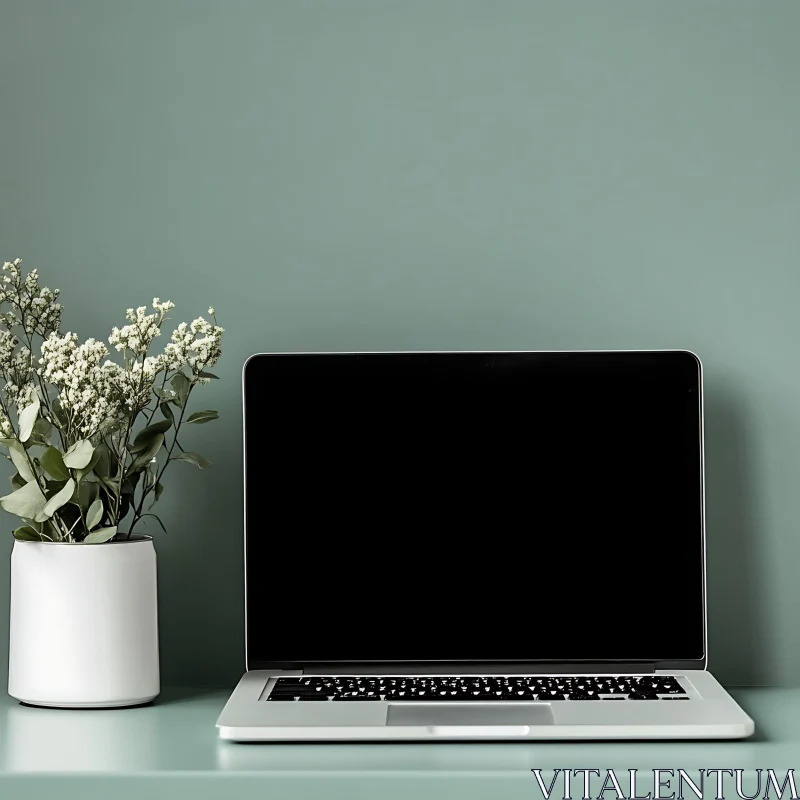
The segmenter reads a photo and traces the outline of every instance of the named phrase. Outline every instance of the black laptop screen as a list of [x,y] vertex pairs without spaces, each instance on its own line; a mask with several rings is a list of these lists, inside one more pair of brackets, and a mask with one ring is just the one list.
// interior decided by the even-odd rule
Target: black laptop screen
[[246,536],[248,663],[447,661],[693,660],[704,656],[700,382],[697,358],[685,352],[644,353],[518,353],[269,355],[252,357],[245,368]]

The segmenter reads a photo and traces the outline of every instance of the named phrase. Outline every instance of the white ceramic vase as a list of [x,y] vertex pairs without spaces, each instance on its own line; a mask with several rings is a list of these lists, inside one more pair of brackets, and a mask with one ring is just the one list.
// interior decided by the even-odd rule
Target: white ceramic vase
[[11,559],[11,581],[8,692],[14,698],[31,705],[78,708],[128,706],[145,703],[157,696],[160,690],[158,649],[156,555],[151,537],[134,536],[130,539],[99,544],[79,544],[15,541]]

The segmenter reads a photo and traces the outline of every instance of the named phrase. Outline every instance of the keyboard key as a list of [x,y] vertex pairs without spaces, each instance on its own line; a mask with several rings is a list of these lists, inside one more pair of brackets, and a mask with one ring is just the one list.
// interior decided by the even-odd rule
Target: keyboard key
[[401,676],[389,677],[367,676],[360,677],[298,676],[277,679],[267,699],[280,702],[307,701],[326,702],[330,699],[339,702],[351,701],[426,702],[545,702],[565,700],[627,700],[690,699],[675,677],[654,675],[648,676],[515,676]]
[[363,701],[379,701],[380,697],[376,696],[360,695],[352,696],[348,696],[338,695],[333,697],[333,701],[354,701],[358,702]]

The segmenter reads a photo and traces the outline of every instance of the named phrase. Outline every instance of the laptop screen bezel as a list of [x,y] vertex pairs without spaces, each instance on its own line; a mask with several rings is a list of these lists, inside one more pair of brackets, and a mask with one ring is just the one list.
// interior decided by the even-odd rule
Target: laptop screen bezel
[[[280,659],[263,660],[252,655],[260,649],[248,620],[253,613],[269,613],[263,609],[249,609],[247,588],[248,576],[248,528],[255,530],[257,525],[249,525],[250,510],[247,499],[247,392],[248,375],[266,361],[276,357],[309,356],[328,356],[400,355],[404,356],[442,354],[487,356],[485,355],[508,355],[565,354],[607,356],[615,358],[626,354],[649,355],[682,353],[695,359],[697,366],[697,394],[699,406],[700,502],[700,532],[702,569],[701,585],[703,622],[702,629],[702,657],[697,659],[624,661],[625,671],[639,667],[646,670],[706,669],[708,660],[707,642],[706,529],[704,461],[704,410],[702,364],[700,358],[690,350],[634,350],[512,351],[384,351],[377,353],[361,351],[337,352],[333,351],[256,353],[244,362],[242,373],[243,432],[244,553],[245,670],[285,670],[322,669],[341,670],[350,666],[363,671],[370,668],[380,669],[400,665],[404,667],[425,670],[453,667],[457,668],[461,665],[480,666],[492,670],[517,671],[528,666],[539,671],[567,666],[583,670],[608,670],[623,666],[619,660],[574,659],[565,662],[546,659],[503,659],[488,660],[478,665],[472,660],[441,661],[437,660],[403,660],[379,661],[351,660],[331,661],[311,660],[299,661]],[[275,597],[276,604],[291,599],[284,597]],[[251,570],[256,568],[251,559]],[[263,580],[263,571],[258,577]]]

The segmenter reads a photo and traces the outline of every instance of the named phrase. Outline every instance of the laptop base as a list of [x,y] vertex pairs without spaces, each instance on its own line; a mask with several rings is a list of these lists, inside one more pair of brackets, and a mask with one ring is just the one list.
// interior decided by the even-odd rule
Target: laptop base
[[[686,691],[686,702],[617,700],[590,702],[561,701],[435,702],[270,702],[266,701],[278,678],[291,673],[274,670],[258,670],[245,673],[216,722],[221,739],[245,742],[314,741],[460,741],[696,739],[743,739],[753,734],[754,723],[710,673],[702,670],[671,671]],[[396,672],[402,675],[414,675],[409,671]]]

